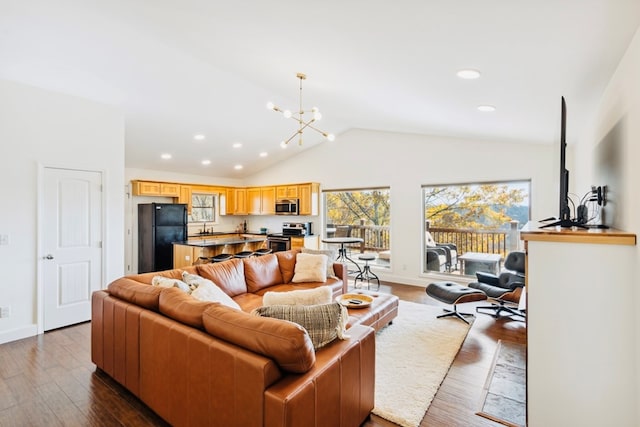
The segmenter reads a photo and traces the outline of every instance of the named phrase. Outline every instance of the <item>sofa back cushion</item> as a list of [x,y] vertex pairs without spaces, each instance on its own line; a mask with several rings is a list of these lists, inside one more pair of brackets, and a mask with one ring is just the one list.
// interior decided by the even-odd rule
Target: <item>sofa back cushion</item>
[[287,251],[276,252],[275,255],[278,259],[278,262],[282,277],[283,280],[282,283],[290,283],[294,275],[297,254],[300,253],[300,249],[295,249]]
[[[120,299],[134,304],[141,307],[152,310],[157,312],[159,309],[159,297],[161,292],[164,288],[138,282],[128,277],[122,277],[109,284],[107,289],[110,295]],[[180,293],[180,290],[176,288]]]
[[222,262],[196,265],[196,274],[210,280],[223,290],[226,294],[232,297],[238,295],[243,294],[247,292],[247,288],[244,271],[244,265],[241,259],[237,258]]
[[308,371],[314,366],[316,358],[315,352],[309,336],[304,328],[297,324],[277,319],[259,317],[218,304],[213,304],[203,312],[203,321],[205,329],[208,333],[221,339],[272,359],[284,370],[295,373],[303,373]]
[[250,257],[244,259],[244,272],[248,291],[254,293],[264,288],[283,283],[283,279],[279,268],[278,259],[275,254],[270,254],[258,257]]
[[216,303],[205,301],[201,301],[197,300],[188,294],[177,288],[166,288],[160,293],[159,302],[159,311],[166,316],[186,325],[200,329],[204,329],[203,318],[203,312],[210,306]]

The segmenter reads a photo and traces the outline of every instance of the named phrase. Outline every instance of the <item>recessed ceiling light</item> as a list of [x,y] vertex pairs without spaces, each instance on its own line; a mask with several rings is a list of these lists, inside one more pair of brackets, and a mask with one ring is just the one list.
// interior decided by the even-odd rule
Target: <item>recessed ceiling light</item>
[[235,165],[234,168],[236,170],[240,170],[244,167],[243,166],[238,164],[239,165]]
[[161,158],[167,160],[172,158],[172,155],[168,153],[163,153],[162,155],[161,153]]
[[195,136],[194,134],[194,139],[198,141],[201,141],[205,139],[205,135],[201,134],[196,134]]
[[242,147],[242,143],[234,143],[233,146],[233,148],[238,148]]
[[480,105],[476,108],[480,111],[483,112],[494,112],[496,109],[496,107],[492,105]]
[[263,152],[259,153],[259,156],[262,157],[267,157],[268,155],[268,153],[266,152]]
[[456,74],[459,78],[466,79],[475,79],[479,78],[481,74],[478,70],[472,69],[461,69],[463,70],[459,70]]
[[201,164],[207,166],[205,165],[209,165],[211,164],[211,160],[205,159],[201,161]]

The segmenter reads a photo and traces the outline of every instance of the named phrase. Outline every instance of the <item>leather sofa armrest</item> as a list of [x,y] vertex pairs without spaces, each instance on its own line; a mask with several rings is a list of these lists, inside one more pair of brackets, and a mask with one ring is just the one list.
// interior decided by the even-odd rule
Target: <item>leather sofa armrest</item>
[[345,294],[348,293],[348,271],[344,264],[340,263],[333,263],[334,272],[339,279],[342,280],[343,288],[342,287],[343,292],[341,293]]
[[348,340],[336,340],[317,352],[315,365],[311,370],[301,375],[288,375],[267,389],[265,393],[264,427],[316,425],[361,425],[374,407],[375,369],[375,333],[372,328],[362,325],[355,325],[346,332],[351,336]]

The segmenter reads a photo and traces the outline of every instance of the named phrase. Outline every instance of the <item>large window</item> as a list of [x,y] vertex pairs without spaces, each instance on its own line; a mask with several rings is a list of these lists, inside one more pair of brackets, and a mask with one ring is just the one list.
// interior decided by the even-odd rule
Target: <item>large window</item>
[[[424,271],[471,275],[481,263],[476,261],[473,270],[464,271],[465,258],[481,259],[482,255],[471,254],[491,254],[485,258],[503,260],[510,251],[520,249],[519,230],[530,219],[530,181],[519,181],[423,186],[424,224],[425,238],[423,248]],[[486,268],[488,272],[500,267],[499,261],[494,264],[488,262]]]
[[[374,265],[388,267],[390,262],[389,244],[390,240],[390,188],[369,188],[367,189],[339,190],[324,191],[325,219],[326,225],[325,236],[330,237],[355,237],[362,238],[362,244],[350,244],[349,251],[359,253],[370,253],[376,255]],[[357,262],[357,254],[351,257]]]

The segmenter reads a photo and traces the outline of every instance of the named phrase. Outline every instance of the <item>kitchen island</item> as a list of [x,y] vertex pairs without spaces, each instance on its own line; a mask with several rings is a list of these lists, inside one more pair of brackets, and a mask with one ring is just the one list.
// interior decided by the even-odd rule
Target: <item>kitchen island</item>
[[226,233],[222,234],[214,234],[203,236],[201,235],[183,242],[173,242],[174,268],[180,268],[192,265],[203,259],[212,257],[221,253],[235,254],[242,251],[254,251],[260,248],[266,247],[267,234],[235,234]]

